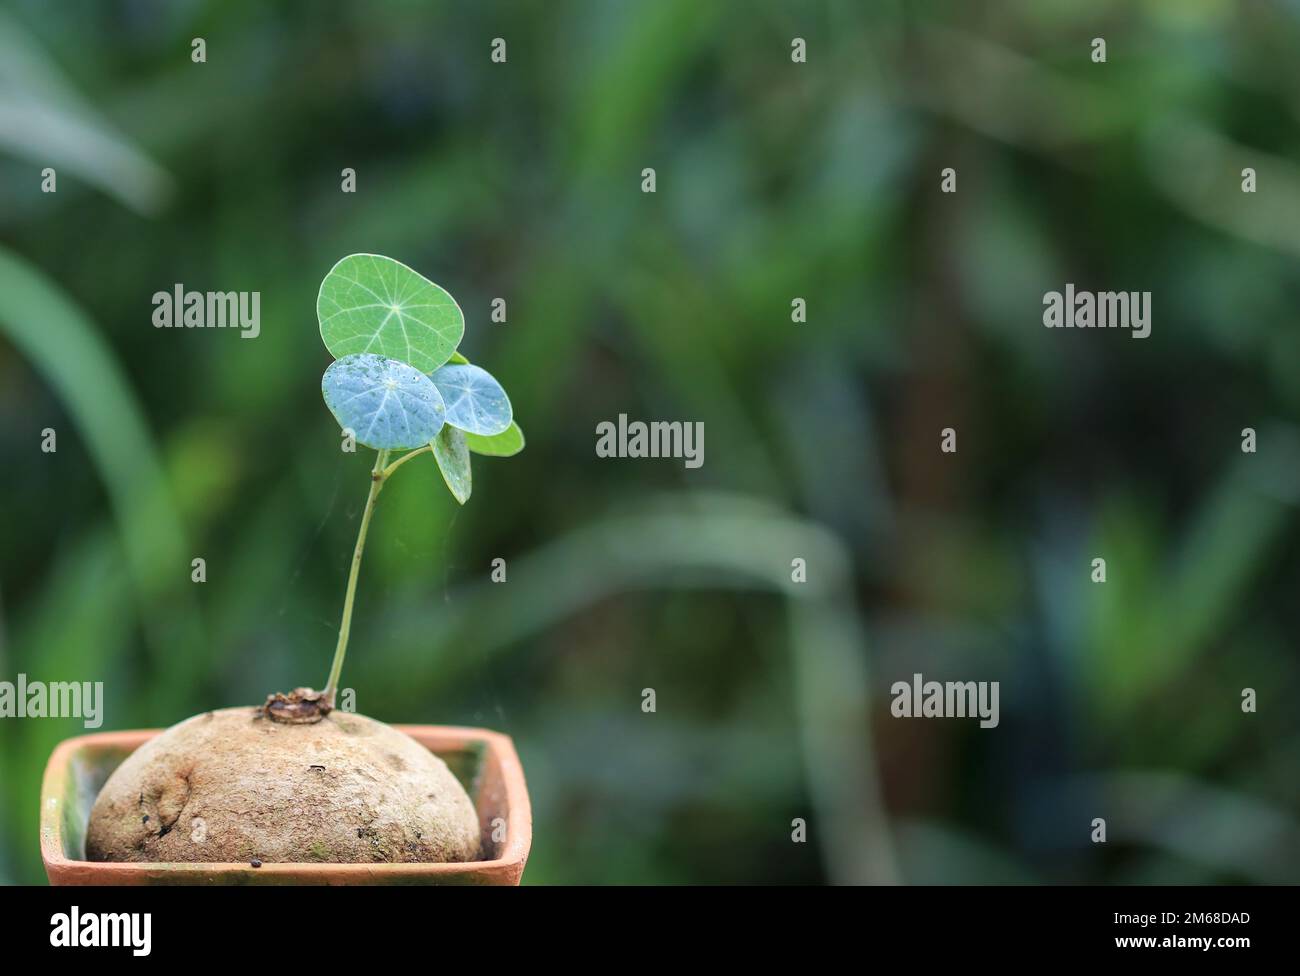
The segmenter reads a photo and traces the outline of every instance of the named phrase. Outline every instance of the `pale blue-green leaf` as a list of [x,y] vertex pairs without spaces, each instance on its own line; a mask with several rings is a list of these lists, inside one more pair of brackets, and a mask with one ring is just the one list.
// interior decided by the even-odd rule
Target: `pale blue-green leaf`
[[459,503],[463,505],[470,497],[472,484],[470,454],[467,447],[464,432],[447,424],[432,442],[433,452],[448,488]]
[[374,353],[404,362],[427,374],[448,362],[464,334],[463,312],[448,292],[400,262],[380,255],[356,254],[341,259],[324,278],[318,295],[317,308],[321,334],[327,349],[337,358],[359,353]]
[[327,405],[342,428],[351,430],[358,442],[376,449],[418,448],[428,444],[444,426],[445,406],[436,386],[420,371],[402,362],[372,354],[356,354],[339,359],[327,369],[322,379],[322,391]]
[[487,371],[476,365],[445,365],[430,376],[442,395],[447,407],[447,422],[469,433],[487,436],[501,433],[507,430],[512,420],[512,407],[504,389]]
[[468,447],[471,452],[486,456],[505,457],[513,456],[521,451],[525,445],[524,435],[517,423],[512,421],[509,427],[503,432],[495,435],[485,436],[466,433],[465,438]]

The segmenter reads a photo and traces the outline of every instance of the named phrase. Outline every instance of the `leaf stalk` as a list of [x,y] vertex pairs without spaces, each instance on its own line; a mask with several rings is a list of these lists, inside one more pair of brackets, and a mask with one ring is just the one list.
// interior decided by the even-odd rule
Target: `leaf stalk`
[[385,467],[389,450],[379,450],[371,474],[371,483],[355,546],[348,580],[337,645],[327,683],[321,697],[332,708],[348,643],[356,588],[368,529],[377,499],[388,476],[395,468],[413,455],[407,454],[389,468]]

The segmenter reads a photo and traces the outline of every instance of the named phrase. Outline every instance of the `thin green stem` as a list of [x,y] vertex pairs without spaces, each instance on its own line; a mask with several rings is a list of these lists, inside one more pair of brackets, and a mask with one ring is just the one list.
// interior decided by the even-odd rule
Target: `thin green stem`
[[383,470],[383,476],[385,479],[391,476],[394,471],[410,459],[423,453],[432,451],[432,444],[413,450],[399,458]]
[[[327,684],[321,698],[332,707],[348,643],[356,587],[368,529],[378,496],[391,469],[385,470],[389,450],[379,450],[371,475],[371,482],[368,497],[361,521],[350,570],[337,645]],[[411,455],[408,454],[392,466],[395,467]]]

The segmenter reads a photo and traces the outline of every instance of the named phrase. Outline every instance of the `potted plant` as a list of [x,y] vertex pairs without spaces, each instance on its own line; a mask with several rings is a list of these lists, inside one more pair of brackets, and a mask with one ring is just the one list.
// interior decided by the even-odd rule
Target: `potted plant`
[[355,254],[338,261],[322,282],[317,302],[321,336],[335,360],[323,374],[322,393],[348,444],[376,450],[344,599],[337,645],[325,686],[272,694],[261,706],[229,708],[194,716],[168,729],[94,734],[64,741],[51,754],[42,789],[41,845],[47,873],[52,884],[229,883],[519,883],[531,841],[531,816],[522,771],[509,737],[483,729],[388,725],[335,707],[348,642],[356,588],[370,522],[383,487],[406,463],[429,454],[456,500],[463,505],[471,493],[470,453],[503,457],[518,453],[525,443],[506,393],[494,378],[456,352],[464,331],[464,315],[449,293],[401,263],[379,255]]

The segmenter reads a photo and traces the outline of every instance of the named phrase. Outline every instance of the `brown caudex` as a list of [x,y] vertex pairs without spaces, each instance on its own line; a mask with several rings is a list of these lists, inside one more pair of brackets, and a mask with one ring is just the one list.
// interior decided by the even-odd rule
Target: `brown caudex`
[[94,862],[85,859],[85,832],[90,810],[104,781],[127,756],[161,731],[153,730],[99,733],[66,740],[55,749],[46,768],[41,797],[41,850],[48,878],[53,885],[100,884],[519,884],[531,843],[531,813],[522,771],[510,737],[484,729],[434,726],[399,726],[395,727],[445,761],[464,780],[479,817],[483,860],[447,863],[263,863],[255,868],[252,863]]

